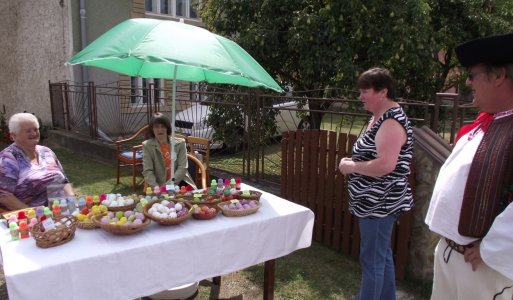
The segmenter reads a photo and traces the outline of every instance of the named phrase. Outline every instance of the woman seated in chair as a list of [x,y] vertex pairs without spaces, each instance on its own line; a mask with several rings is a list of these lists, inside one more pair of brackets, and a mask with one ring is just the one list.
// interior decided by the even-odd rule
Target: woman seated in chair
[[143,142],[143,176],[148,186],[152,187],[166,185],[172,182],[180,186],[190,185],[196,190],[196,186],[193,180],[187,171],[188,165],[186,145],[184,139],[174,137],[174,146],[176,157],[174,161],[174,171],[171,175],[171,124],[169,119],[161,113],[156,113],[150,122],[148,130],[151,138]]
[[55,153],[49,148],[38,144],[40,140],[39,123],[37,118],[29,113],[18,113],[11,116],[9,120],[9,132],[13,143],[0,152],[0,212],[15,210],[43,205],[48,205],[48,196],[73,196],[74,192]]

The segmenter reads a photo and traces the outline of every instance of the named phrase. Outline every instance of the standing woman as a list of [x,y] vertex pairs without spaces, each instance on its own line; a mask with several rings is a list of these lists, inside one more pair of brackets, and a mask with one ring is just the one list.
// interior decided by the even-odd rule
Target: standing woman
[[171,173],[171,124],[169,119],[161,113],[156,113],[150,122],[148,130],[151,138],[143,142],[143,175],[147,184],[152,187],[164,185],[172,181],[178,185],[190,185],[195,189],[197,188],[187,170],[188,165],[186,145],[184,139],[175,138],[174,145],[176,156],[174,163],[174,171]]
[[48,206],[48,190],[55,189],[63,196],[73,196],[74,192],[55,153],[47,147],[39,145],[40,138],[39,125],[37,118],[33,115],[29,113],[18,113],[11,116],[8,123],[10,135],[13,143],[0,152],[0,210],[7,211],[16,210],[28,207],[43,206]]
[[357,299],[363,300],[382,299],[395,299],[396,290],[394,265],[391,245],[391,235],[394,224],[398,218],[401,211],[409,211],[413,205],[413,198],[408,182],[408,178],[413,150],[413,132],[405,113],[395,100],[395,86],[393,77],[388,70],[381,68],[373,68],[362,73],[357,82],[360,93],[360,98],[366,110],[373,114],[366,129],[354,144],[351,157],[342,158],[339,164],[339,169],[343,174],[348,176],[349,200],[349,211],[358,218],[361,238],[360,249],[360,261],[362,272],[361,286]]

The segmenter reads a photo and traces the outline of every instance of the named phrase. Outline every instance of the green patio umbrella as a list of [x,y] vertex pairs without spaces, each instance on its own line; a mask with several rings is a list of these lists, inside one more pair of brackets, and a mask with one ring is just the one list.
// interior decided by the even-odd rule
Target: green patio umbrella
[[[189,25],[179,22],[146,18],[126,20],[106,32],[69,60],[66,64],[73,65],[79,64],[102,68],[135,77],[173,79],[172,108],[172,116],[175,117],[176,80],[186,81],[230,84],[251,87],[263,87],[279,92],[283,91],[275,81],[247,52],[234,42],[200,27]],[[175,131],[173,126],[172,135],[174,140]]]

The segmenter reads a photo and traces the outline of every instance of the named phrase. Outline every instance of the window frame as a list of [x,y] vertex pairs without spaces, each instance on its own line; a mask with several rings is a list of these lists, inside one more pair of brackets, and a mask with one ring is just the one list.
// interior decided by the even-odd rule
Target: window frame
[[[158,91],[158,96],[159,105],[163,107],[165,103],[164,79],[145,78],[139,77],[130,77],[130,103],[131,107],[136,107],[147,106],[149,100],[155,98],[149,96],[149,93],[154,93],[155,89],[159,90]],[[155,105],[158,100],[154,99]]]
[[[193,9],[192,5],[195,3],[201,4],[202,0],[182,0],[185,7],[184,11],[184,15],[182,16],[177,15],[177,0],[145,0],[145,11],[147,15],[165,16],[173,18],[182,18],[192,20],[201,21],[201,18],[199,16],[199,12],[196,8],[195,10],[197,17],[191,17],[191,12]],[[166,2],[169,8],[169,13],[161,13],[162,2]],[[148,10],[147,5],[148,2],[151,2],[151,10]]]

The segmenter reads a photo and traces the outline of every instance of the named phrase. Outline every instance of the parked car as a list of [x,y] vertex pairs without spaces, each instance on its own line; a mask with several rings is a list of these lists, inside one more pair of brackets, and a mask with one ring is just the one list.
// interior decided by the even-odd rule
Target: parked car
[[[202,102],[197,102],[188,108],[176,114],[175,121],[175,131],[182,134],[208,138],[211,142],[211,149],[218,149],[223,148],[224,144],[223,141],[214,141],[213,139],[215,131],[212,127],[207,125],[206,121],[211,115],[210,106]],[[280,135],[284,132],[294,130],[301,128],[305,129],[311,127],[308,118],[299,118],[296,110],[298,107],[297,102],[292,101],[286,102],[274,104],[272,107],[279,110],[275,117],[277,130],[276,131],[276,136]]]

